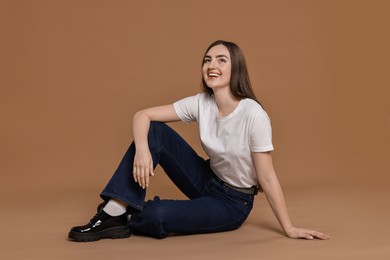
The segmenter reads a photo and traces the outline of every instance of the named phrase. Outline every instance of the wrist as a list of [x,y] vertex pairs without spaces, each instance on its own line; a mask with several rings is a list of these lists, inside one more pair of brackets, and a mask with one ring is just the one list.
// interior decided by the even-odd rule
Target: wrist
[[136,149],[137,152],[141,152],[149,150],[148,149],[148,144],[142,143],[139,144],[135,143]]
[[295,229],[295,227],[291,226],[287,228],[284,228],[284,232],[289,238],[291,236]]

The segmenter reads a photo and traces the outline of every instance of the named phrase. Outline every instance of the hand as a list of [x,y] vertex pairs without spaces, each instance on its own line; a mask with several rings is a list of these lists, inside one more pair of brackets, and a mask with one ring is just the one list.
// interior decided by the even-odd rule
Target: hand
[[297,228],[293,227],[287,232],[286,233],[289,238],[300,238],[312,240],[312,239],[317,238],[322,240],[326,240],[330,238],[329,236],[317,231],[306,229]]
[[144,149],[146,150],[137,150],[135,154],[133,168],[133,175],[135,182],[136,182],[144,189],[149,186],[149,176],[154,176],[153,161],[149,149]]

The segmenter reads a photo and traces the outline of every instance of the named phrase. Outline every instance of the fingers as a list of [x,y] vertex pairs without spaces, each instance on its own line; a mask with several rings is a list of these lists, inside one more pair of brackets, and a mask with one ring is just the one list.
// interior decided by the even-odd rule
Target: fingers
[[143,189],[147,188],[149,185],[149,175],[154,176],[153,167],[152,168],[146,167],[143,165],[136,165],[136,163],[133,167],[133,175],[134,181],[140,185]]
[[137,182],[144,190],[149,184],[149,176],[145,173],[149,170],[148,169],[143,167],[137,166],[135,166],[133,170],[133,175],[135,182]]
[[320,232],[316,231],[312,231],[312,233],[310,235],[314,237],[319,239],[326,240],[330,238],[329,236]]
[[142,188],[144,189],[149,186],[149,166],[148,168],[144,168],[143,170],[143,174],[141,175],[143,175],[142,182]]
[[311,240],[315,238],[323,240],[326,240],[330,238],[330,237],[320,232],[312,230],[306,230],[305,234],[304,232],[303,238],[305,238]]
[[326,240],[330,238],[329,236],[317,231],[313,230],[296,228],[293,228],[289,233],[289,237],[294,238],[301,238],[305,239],[312,240],[315,238],[323,240]]
[[135,165],[133,167],[133,177],[135,182],[138,182],[137,177],[137,169]]

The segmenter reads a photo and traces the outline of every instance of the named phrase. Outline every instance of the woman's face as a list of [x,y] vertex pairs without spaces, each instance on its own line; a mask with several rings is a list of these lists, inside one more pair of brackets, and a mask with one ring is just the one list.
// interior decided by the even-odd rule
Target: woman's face
[[203,68],[202,72],[204,81],[208,87],[214,90],[216,88],[228,87],[230,83],[231,73],[231,61],[230,54],[228,50],[224,45],[220,44],[212,47],[206,54],[203,61]]

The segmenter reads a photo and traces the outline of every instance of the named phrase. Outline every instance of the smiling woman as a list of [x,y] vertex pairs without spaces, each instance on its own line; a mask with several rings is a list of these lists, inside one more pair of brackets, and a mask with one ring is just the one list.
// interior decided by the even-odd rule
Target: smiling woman
[[221,88],[229,86],[230,82],[231,72],[231,66],[230,55],[227,48],[222,45],[217,45],[210,49],[204,59],[203,66],[203,78],[207,86],[212,89]]
[[208,69],[207,64],[210,64],[212,60],[209,54],[210,51],[220,51],[220,55],[216,53],[215,59],[216,57],[218,60],[219,68],[223,69],[226,66],[221,66],[226,63],[229,63],[229,69],[225,70],[229,75],[229,85],[230,91],[234,97],[239,99],[244,98],[250,98],[260,103],[257,99],[252,89],[248,72],[244,56],[242,51],[235,43],[219,40],[211,44],[207,50],[203,62],[203,71],[202,84],[203,90],[211,95],[213,94],[213,90],[206,80],[208,79],[206,73]]
[[[163,238],[172,233],[181,234],[194,234],[227,231],[239,228],[252,210],[255,194],[263,190],[285,234],[290,238],[328,239],[328,236],[316,231],[297,228],[293,226],[288,215],[282,191],[274,170],[270,153],[273,149],[270,119],[258,101],[252,90],[243,53],[236,44],[220,40],[211,44],[204,55],[202,74],[203,92],[180,100],[172,104],[141,110],[134,115],[133,122],[134,141],[124,156],[118,168],[100,195],[104,201],[98,208],[97,214],[85,225],[71,228],[69,239],[76,241],[94,241],[103,238],[127,238],[133,233]],[[145,203],[146,189],[158,163],[173,182],[189,199],[185,200],[162,200],[158,197]],[[199,125],[199,133],[202,144],[208,158],[202,158],[172,129],[164,123],[182,120],[186,123],[195,122]]]

